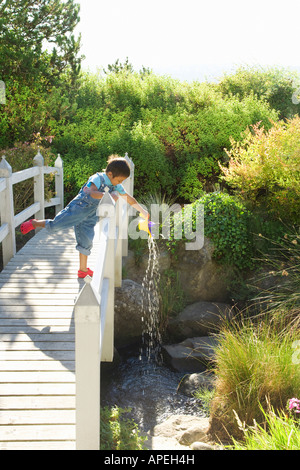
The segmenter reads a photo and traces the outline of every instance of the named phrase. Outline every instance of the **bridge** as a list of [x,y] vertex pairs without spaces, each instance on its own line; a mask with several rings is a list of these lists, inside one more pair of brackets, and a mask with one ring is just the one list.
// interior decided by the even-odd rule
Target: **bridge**
[[[127,235],[128,217],[127,205],[121,200],[115,203],[108,193],[104,195],[98,208],[99,221],[97,225],[92,253],[89,259],[89,265],[94,272],[93,278],[77,279],[78,254],[72,229],[52,235],[42,228],[17,253],[15,231],[22,222],[33,216],[44,219],[45,207],[55,206],[57,213],[63,206],[63,164],[59,155],[53,168],[45,167],[42,155],[38,152],[32,168],[14,173],[4,157],[0,165],[0,242],[2,242],[4,267],[0,273],[0,450],[98,450],[100,446],[100,362],[113,361],[114,288],[121,285],[122,257],[127,255],[128,245]],[[34,178],[34,203],[23,211],[15,215],[13,201],[14,185],[29,178]],[[44,174],[55,173],[56,196],[49,201],[44,201]],[[125,189],[132,194],[134,166],[126,154],[131,170],[131,176],[124,182]]]

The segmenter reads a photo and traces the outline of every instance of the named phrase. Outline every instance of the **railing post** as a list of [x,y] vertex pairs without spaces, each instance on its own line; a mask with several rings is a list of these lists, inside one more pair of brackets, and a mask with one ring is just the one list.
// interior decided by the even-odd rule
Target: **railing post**
[[76,450],[100,450],[100,305],[99,296],[90,283],[91,279],[88,275],[85,279],[86,283],[80,293],[75,305],[74,311],[75,319],[75,346],[76,382]]
[[55,162],[55,167],[59,168],[59,172],[55,176],[55,186],[56,196],[60,198],[61,203],[60,204],[56,206],[56,214],[61,211],[64,207],[64,192],[63,171],[63,162],[60,156],[60,154],[58,154],[58,156]]
[[6,189],[0,193],[0,207],[1,223],[2,225],[6,223],[9,231],[8,234],[2,242],[3,256],[3,265],[5,266],[11,258],[15,255],[16,251],[15,229],[14,220],[14,205],[13,196],[12,173],[12,169],[6,160],[4,155],[0,164],[0,177],[6,178]]
[[44,181],[44,172],[43,174],[44,159],[39,150],[36,156],[34,157],[33,162],[34,166],[38,166],[39,168],[39,173],[38,175],[34,177],[34,200],[35,204],[36,202],[40,203],[40,210],[35,214],[35,218],[38,219],[44,219],[45,217],[45,210]]
[[106,297],[107,301],[106,306],[105,329],[103,336],[102,334],[103,340],[101,356],[101,361],[106,362],[112,362],[114,353],[114,298],[115,276],[115,245],[117,241],[116,238],[116,217],[115,202],[107,191],[106,189],[106,194],[102,198],[98,208],[98,216],[104,218],[108,217],[109,221],[107,245],[107,249],[103,271],[103,280],[108,279]]

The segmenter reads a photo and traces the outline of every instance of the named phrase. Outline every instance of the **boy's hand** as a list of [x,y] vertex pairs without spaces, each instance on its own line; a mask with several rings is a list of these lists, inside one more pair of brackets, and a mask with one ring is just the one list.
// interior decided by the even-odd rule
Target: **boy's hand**
[[140,212],[141,216],[145,218],[145,219],[149,219],[149,213],[145,210],[141,208]]

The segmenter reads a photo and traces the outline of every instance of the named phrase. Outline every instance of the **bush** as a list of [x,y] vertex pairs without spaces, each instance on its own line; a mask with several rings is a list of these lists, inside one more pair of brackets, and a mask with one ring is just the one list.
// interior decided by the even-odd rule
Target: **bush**
[[238,140],[246,127],[261,120],[268,129],[271,119],[277,119],[276,113],[265,103],[253,97],[243,99],[223,97],[212,84],[188,84],[168,78],[149,74],[142,77],[135,73],[121,72],[104,77],[84,74],[78,98],[78,108],[76,114],[62,125],[58,124],[53,131],[55,135],[54,145],[57,152],[61,154],[66,162],[66,170],[74,188],[73,196],[79,188],[80,179],[72,174],[78,159],[86,174],[85,167],[99,171],[109,154],[116,153],[123,155],[127,152],[134,162],[136,172],[135,189],[137,197],[148,192],[159,191],[174,196],[185,202],[192,202],[205,191],[212,190],[220,173],[218,161],[223,161],[226,156],[224,148],[230,146],[230,135]]
[[113,408],[105,407],[101,409],[100,420],[100,425],[101,429],[100,434],[100,450],[143,450],[143,444],[146,438],[140,435],[137,425],[130,419],[122,417],[123,414],[129,412],[129,409],[122,409],[116,406],[112,407]]
[[299,331],[287,333],[279,331],[266,321],[255,324],[249,320],[245,320],[239,325],[234,325],[223,330],[219,337],[219,345],[216,350],[214,370],[217,378],[214,397],[211,406],[211,430],[216,436],[225,439],[231,436],[238,438],[243,437],[235,418],[234,411],[246,425],[252,425],[254,419],[260,425],[265,421],[260,405],[266,410],[269,402],[277,413],[285,409],[288,399],[298,394],[300,386],[300,377],[298,368],[292,361],[294,350],[293,345],[295,340],[299,339]]
[[286,123],[281,122],[277,123],[266,133],[263,127],[253,126],[253,133],[249,129],[246,136],[242,142],[231,141],[231,150],[226,151],[230,159],[228,167],[220,166],[224,174],[223,179],[234,189],[238,191],[241,198],[253,208],[258,207],[270,212],[274,218],[281,218],[289,223],[295,223],[299,222],[300,204],[300,183],[299,160],[300,130],[300,118],[296,117]]
[[204,232],[207,237],[211,239],[215,247],[213,255],[216,259],[222,262],[241,269],[249,268],[253,267],[253,254],[252,235],[250,229],[250,225],[251,215],[244,205],[235,198],[227,194],[215,192],[217,193],[206,194],[195,202],[195,204],[204,204]]
[[299,82],[299,73],[286,69],[282,69],[274,67],[267,68],[255,67],[241,67],[233,74],[224,76],[218,83],[218,87],[224,95],[229,96],[234,95],[241,99],[252,94],[256,95],[260,99],[264,99],[269,103],[270,107],[279,112],[279,119],[291,118],[299,112],[298,105],[293,104],[292,100],[292,96]]
[[[44,159],[44,164],[52,166],[56,158],[49,149],[41,146],[41,139],[38,135],[37,143],[16,143],[14,147],[5,149],[0,152],[0,157],[5,156],[7,161],[12,168],[13,173],[14,172],[20,171],[33,166],[34,164],[33,160],[39,149]],[[17,214],[29,206],[34,203],[34,183],[33,178],[28,180],[14,185],[14,213]],[[54,195],[51,182],[54,178],[50,175],[45,175],[45,199],[48,200]]]

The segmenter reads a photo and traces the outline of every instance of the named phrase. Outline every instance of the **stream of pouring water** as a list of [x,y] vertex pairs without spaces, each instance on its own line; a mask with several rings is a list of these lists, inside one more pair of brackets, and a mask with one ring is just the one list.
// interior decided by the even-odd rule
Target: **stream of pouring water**
[[148,247],[149,255],[147,269],[142,284],[143,289],[142,300],[142,320],[143,324],[142,345],[140,351],[140,360],[152,361],[158,364],[162,364],[161,343],[161,336],[159,326],[159,310],[160,306],[159,285],[160,278],[159,269],[159,252],[156,241],[152,237],[148,237]]

